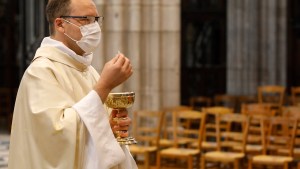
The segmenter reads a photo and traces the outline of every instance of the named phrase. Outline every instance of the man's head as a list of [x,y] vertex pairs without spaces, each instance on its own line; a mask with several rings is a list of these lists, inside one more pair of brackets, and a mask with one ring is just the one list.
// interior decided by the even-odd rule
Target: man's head
[[55,34],[55,30],[54,25],[55,19],[60,17],[61,16],[65,15],[69,15],[71,9],[70,8],[71,0],[49,0],[47,5],[46,8],[46,16],[49,23],[50,34],[52,35]]
[[83,18],[88,16],[95,20],[95,17],[98,17],[98,12],[95,3],[91,0],[49,0],[46,9],[46,13],[49,24],[51,37],[56,40],[60,41],[75,52],[81,56],[84,52],[75,42],[81,39],[82,35],[80,31],[80,27],[91,23],[91,19]]

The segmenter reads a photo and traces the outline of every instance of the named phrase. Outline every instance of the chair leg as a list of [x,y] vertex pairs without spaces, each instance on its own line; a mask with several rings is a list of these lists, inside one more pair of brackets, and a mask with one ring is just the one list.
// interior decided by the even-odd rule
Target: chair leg
[[205,160],[204,153],[201,157],[201,169],[206,169],[206,165],[205,162],[206,164]]
[[252,169],[252,159],[249,159],[248,164],[248,169]]
[[289,163],[287,162],[285,162],[284,165],[284,169],[289,169],[288,166],[289,168]]
[[150,157],[149,152],[146,152],[144,155],[144,159],[145,157],[144,161],[144,165],[145,169],[149,169],[149,165]]
[[161,168],[160,164],[161,166],[160,162],[161,164],[161,159],[160,154],[161,153],[157,152],[157,160],[156,161],[157,165],[156,163],[157,169],[160,169]]
[[188,169],[193,169],[193,156],[189,156],[188,159]]
[[236,159],[234,162],[234,169],[239,169],[239,159]]
[[297,165],[297,169],[300,169],[300,162],[298,162]]

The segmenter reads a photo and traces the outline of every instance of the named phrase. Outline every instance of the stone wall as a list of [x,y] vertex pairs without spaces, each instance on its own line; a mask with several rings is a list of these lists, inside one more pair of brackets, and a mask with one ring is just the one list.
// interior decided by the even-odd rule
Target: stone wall
[[286,78],[287,32],[286,24],[287,20],[287,0],[228,0],[227,3],[228,7],[227,8],[227,93],[235,95],[243,95],[256,94],[258,85],[286,85]]
[[136,101],[134,105],[134,109],[139,109],[143,108],[152,109],[158,109],[169,106],[178,105],[180,102],[180,16],[180,0],[95,0],[100,15],[104,16],[104,22],[102,26],[102,40],[99,48],[95,53],[93,64],[99,73],[105,62],[109,60],[117,54],[118,50],[125,54],[131,61],[134,68],[134,74],[126,83],[118,87],[115,91],[136,91]]

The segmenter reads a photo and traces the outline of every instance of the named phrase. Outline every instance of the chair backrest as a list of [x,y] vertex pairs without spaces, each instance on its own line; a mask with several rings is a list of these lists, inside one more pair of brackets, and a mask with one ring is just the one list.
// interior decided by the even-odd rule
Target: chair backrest
[[257,100],[257,95],[239,95],[241,96],[236,96],[237,100],[237,104],[236,109],[237,112],[241,112],[242,106],[244,104],[248,104],[255,103],[259,102]]
[[[217,133],[216,129],[217,127],[216,116],[221,114],[225,114],[232,113],[234,112],[232,108],[225,107],[221,106],[214,106],[212,107],[207,107],[202,109],[202,112],[205,113],[206,113],[206,118],[204,134],[204,140],[207,141],[216,141],[217,137]],[[223,125],[223,128],[227,127]]]
[[[174,145],[175,147],[179,147],[179,140],[185,140],[190,143],[197,142],[198,146],[196,147],[201,148],[201,144],[203,136],[203,130],[204,132],[206,114],[202,112],[193,110],[182,110],[172,114],[174,115],[172,119],[173,124],[174,128],[173,131],[174,141]],[[198,121],[199,126],[197,127],[187,127],[182,125],[182,121]]]
[[253,103],[249,104],[243,104],[241,113],[245,115],[250,116],[251,118],[249,125],[248,138],[248,144],[255,145],[261,145],[261,138],[262,140],[261,133],[261,127],[262,127],[260,122],[261,118],[271,117],[275,116],[276,112],[277,111],[270,109],[272,108],[270,104],[258,103]]
[[[299,120],[300,118],[300,106],[286,106],[282,108],[282,115],[283,117],[287,117],[297,119]],[[296,134],[295,138],[294,147],[295,148],[299,149],[300,147],[300,125],[298,125],[297,128]]]
[[203,112],[210,114],[223,114],[232,113],[234,112],[233,108],[231,108],[223,106],[214,106],[210,107],[207,107],[202,109],[202,113]]
[[289,117],[300,118],[300,106],[286,106],[282,107],[282,116]]
[[285,93],[285,87],[281,86],[271,85],[268,85],[264,86],[259,86],[258,89],[258,102],[261,103],[270,103],[274,105],[275,106],[279,106],[279,107],[283,105],[284,101]]
[[133,135],[138,142],[138,144],[144,145],[148,146],[152,144],[154,140],[156,140],[155,141],[154,145],[159,146],[159,140],[161,132],[162,124],[164,117],[164,113],[163,111],[143,110],[137,110],[139,111],[134,111],[133,126]]
[[300,86],[296,86],[298,87],[291,87],[291,97],[292,105],[294,105],[295,106],[300,104]]
[[200,110],[204,107],[210,107],[212,103],[212,99],[210,97],[204,96],[193,96],[195,97],[191,97],[189,101],[189,104],[193,109],[194,110],[202,111]]
[[237,100],[236,96],[225,94],[218,94],[214,96],[214,106],[219,106],[228,107],[233,109],[236,110],[237,104]]
[[178,112],[176,111],[192,110],[192,108],[191,106],[177,105],[179,106],[166,107],[161,110],[164,112],[164,118],[162,124],[162,134],[161,138],[164,139],[171,140],[175,139],[173,137],[173,125],[172,120],[174,113]]
[[272,111],[272,106],[271,104],[257,103],[251,103],[249,104],[242,104],[241,111],[242,114],[253,116],[254,115],[273,116],[274,116],[275,111]]
[[[298,121],[298,119],[294,118],[280,116],[276,116],[274,117],[266,118],[262,120],[262,126],[263,126],[261,131],[262,137],[263,153],[271,155],[278,154],[278,150],[287,150],[284,152],[287,152],[288,156],[293,156],[293,149],[295,142],[295,137],[297,129]],[[269,128],[266,130],[269,132],[265,132],[265,128]]]
[[[244,154],[247,141],[247,139],[249,124],[250,117],[242,114],[237,114],[229,113],[227,114],[223,114],[217,115],[217,140],[218,150],[221,151],[225,148],[241,147],[239,151]],[[222,126],[222,124],[228,126],[224,129]]]

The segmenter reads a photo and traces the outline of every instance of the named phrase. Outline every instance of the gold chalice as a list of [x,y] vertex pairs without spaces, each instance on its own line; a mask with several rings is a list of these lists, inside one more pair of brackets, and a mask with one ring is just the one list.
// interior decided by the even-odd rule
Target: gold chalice
[[[132,106],[134,102],[135,97],[135,93],[133,92],[121,92],[117,93],[109,93],[105,103],[109,108],[120,110],[118,109],[126,109]],[[133,137],[129,137],[123,138],[117,133],[117,141],[118,141],[120,145],[126,145],[135,144],[137,143],[135,139]],[[120,120],[119,118],[115,118],[114,120]]]

